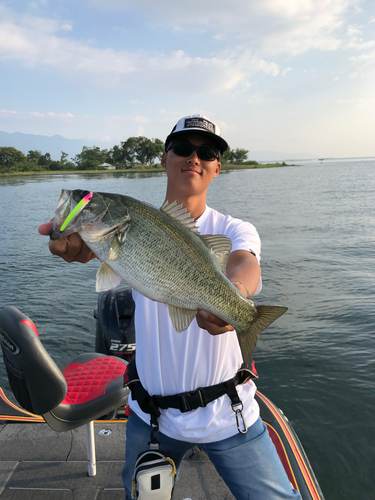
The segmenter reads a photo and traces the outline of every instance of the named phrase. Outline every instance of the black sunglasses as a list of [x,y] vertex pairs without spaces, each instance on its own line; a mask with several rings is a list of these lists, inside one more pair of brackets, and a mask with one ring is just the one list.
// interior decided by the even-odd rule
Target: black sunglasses
[[170,143],[166,150],[168,152],[172,148],[173,152],[178,156],[185,157],[189,157],[196,149],[198,158],[204,161],[213,161],[219,158],[219,150],[212,146],[206,145],[196,146],[186,140],[184,141],[174,141]]

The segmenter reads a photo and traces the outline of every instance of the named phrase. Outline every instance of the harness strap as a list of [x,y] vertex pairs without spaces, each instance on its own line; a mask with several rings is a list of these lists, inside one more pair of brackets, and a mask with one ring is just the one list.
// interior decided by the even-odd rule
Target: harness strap
[[211,386],[196,389],[195,391],[181,393],[169,396],[153,396],[153,398],[158,407],[162,409],[173,408],[178,409],[183,413],[197,409],[199,407],[204,407],[211,402],[228,393],[228,384],[234,389],[236,386],[244,382],[249,378],[247,376],[243,377],[239,371],[232,379],[225,382]]
[[[163,409],[172,408],[178,409],[183,413],[194,410],[200,407],[204,407],[211,402],[226,394],[230,397],[232,405],[236,405],[241,403],[235,388],[237,385],[245,383],[250,379],[258,377],[253,360],[246,366],[244,364],[233,378],[224,382],[215,385],[197,389],[193,391],[167,396],[150,395],[144,388],[138,378],[134,383],[130,385],[132,393],[132,398],[137,401],[140,407],[144,412],[159,418],[160,414],[159,408]],[[130,362],[135,365],[134,361]]]
[[197,389],[193,391],[181,393],[169,396],[150,396],[139,380],[134,359],[129,363],[128,367],[132,374],[129,386],[131,388],[132,398],[137,401],[142,411],[158,418],[160,414],[159,408],[163,409],[172,408],[178,409],[183,413],[194,410],[200,407],[204,407],[211,402],[226,394],[231,398],[232,407],[241,403],[237,391],[235,387],[240,384],[246,383],[249,379],[258,378],[253,359],[247,365],[243,364],[235,376],[231,379],[215,385]]
[[137,401],[142,411],[146,413],[151,415],[156,418],[160,416],[160,412],[157,405],[154,400],[144,388],[138,379],[135,383],[130,385],[131,393],[133,399]]

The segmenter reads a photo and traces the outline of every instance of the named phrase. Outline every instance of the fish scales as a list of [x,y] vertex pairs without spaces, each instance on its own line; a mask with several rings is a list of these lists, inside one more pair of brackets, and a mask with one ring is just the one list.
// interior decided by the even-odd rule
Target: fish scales
[[235,328],[244,360],[248,362],[258,339],[260,332],[287,310],[281,306],[256,306],[244,297],[221,270],[226,261],[225,253],[229,254],[231,241],[222,236],[200,236],[191,219],[178,204],[164,204],[161,209],[127,196],[93,192],[91,199],[64,230],[60,231],[63,221],[80,201],[84,192],[63,190],[56,213],[51,238],[60,238],[74,231],[78,233],[103,264],[98,271],[97,284],[100,290],[114,286],[122,279],[129,285],[151,299],[166,304],[176,331],[184,331],[200,308],[217,316]]

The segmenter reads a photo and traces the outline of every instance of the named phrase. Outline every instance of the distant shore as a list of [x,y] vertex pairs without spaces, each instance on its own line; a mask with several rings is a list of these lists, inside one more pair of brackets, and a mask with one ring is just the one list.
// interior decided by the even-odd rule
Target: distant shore
[[[126,169],[104,170],[72,170],[62,171],[58,170],[52,171],[53,170],[17,172],[5,173],[0,173],[0,177],[28,176],[29,175],[59,175],[82,174],[104,174],[129,173],[133,172],[140,173],[159,173],[165,170],[161,167],[152,167],[150,168],[142,166]],[[247,164],[233,165],[222,165],[220,170],[249,169],[272,168],[283,167],[298,166],[296,165],[287,164],[283,163],[255,164],[245,165]]]

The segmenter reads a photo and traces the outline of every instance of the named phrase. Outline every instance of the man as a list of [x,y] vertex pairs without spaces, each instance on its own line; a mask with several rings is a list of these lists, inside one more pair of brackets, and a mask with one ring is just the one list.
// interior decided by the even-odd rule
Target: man
[[[299,493],[292,489],[266,428],[259,416],[259,408],[254,398],[256,388],[252,380],[237,384],[234,392],[222,395],[206,404],[187,409],[171,406],[160,409],[158,441],[163,454],[173,459],[178,469],[186,451],[196,444],[203,448],[236,498],[257,500],[300,499]],[[196,318],[181,335],[174,330],[165,305],[150,300],[134,290],[133,295],[136,304],[135,319],[138,376],[144,389],[152,396],[162,396],[158,400],[169,401],[167,397],[176,395],[179,402],[183,393],[195,391],[199,388],[208,388],[233,380],[242,364],[241,353],[234,328],[207,311],[199,311]],[[247,299],[261,290],[260,243],[258,234],[252,224],[221,214],[205,205],[208,186],[219,174],[221,166],[220,159],[228,146],[216,124],[200,114],[180,119],[166,140],[161,163],[167,174],[166,201],[182,203],[194,218],[201,234],[223,234],[232,240],[232,251],[228,259],[226,270],[227,276]],[[131,499],[131,480],[137,455],[147,449],[150,438],[150,415],[143,412],[133,393],[130,402],[131,413],[127,426],[126,456],[123,477],[127,500]],[[65,240],[50,241],[50,251],[68,261],[86,262],[95,257],[78,236],[74,234],[69,237],[69,245]],[[49,234],[51,224],[44,224],[38,229],[43,234]],[[242,412],[236,412],[233,397],[239,399]]]

